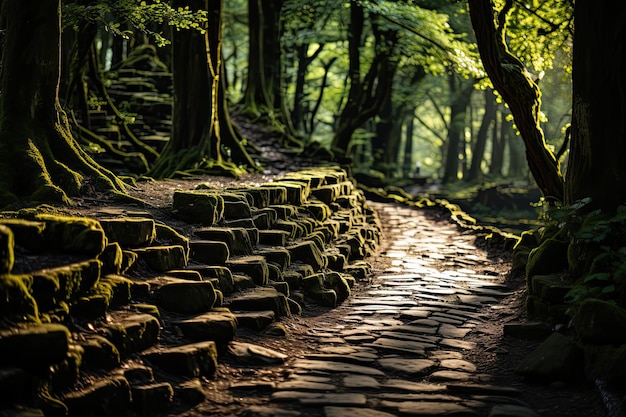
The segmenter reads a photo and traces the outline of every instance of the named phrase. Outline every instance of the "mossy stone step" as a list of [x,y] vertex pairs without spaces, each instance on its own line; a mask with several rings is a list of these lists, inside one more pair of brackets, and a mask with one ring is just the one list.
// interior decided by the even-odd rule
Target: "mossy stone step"
[[192,240],[190,243],[190,260],[200,263],[215,265],[224,265],[228,260],[230,256],[230,251],[227,243],[222,241],[206,240]]
[[278,185],[274,183],[266,183],[268,184],[263,184],[259,187],[267,190],[269,194],[269,199],[268,203],[269,206],[286,204],[287,200],[287,189]]
[[232,311],[262,311],[269,310],[273,311],[276,317],[290,316],[290,311],[286,296],[282,294],[272,287],[256,287],[235,295],[225,300],[226,306]]
[[177,278],[189,281],[203,281],[203,276],[199,271],[191,269],[182,269],[180,270],[172,270],[166,271],[165,275],[169,277]]
[[286,247],[286,249],[290,252],[292,261],[295,262],[299,262],[310,265],[314,271],[319,271],[326,267],[327,261],[324,255],[313,240],[305,240]]
[[0,291],[3,295],[0,299],[0,316],[17,322],[38,320],[39,311],[37,303],[31,293],[31,289],[33,282],[33,277],[29,275],[0,274]]
[[286,231],[282,230],[259,230],[259,245],[278,246],[285,246],[290,233]]
[[153,315],[140,313],[116,312],[112,312],[110,322],[105,325],[107,332],[107,338],[116,346],[122,357],[126,357],[129,354],[145,350],[157,343],[160,331],[160,323]]
[[42,372],[48,370],[50,366],[62,362],[68,354],[71,337],[69,329],[61,324],[42,324],[38,325],[27,325],[0,331],[0,367],[17,367],[34,372]]
[[86,369],[95,370],[111,370],[119,366],[121,362],[121,357],[119,351],[115,345],[103,336],[95,335],[88,335],[77,343],[82,347],[83,351],[81,368],[83,365]]
[[32,289],[33,296],[37,301],[40,308],[45,311],[53,308],[61,301],[66,302],[77,299],[80,296],[93,288],[100,277],[101,271],[100,267],[101,263],[95,259],[87,261],[49,269],[40,270],[32,273],[33,280]]
[[225,295],[229,295],[233,293],[235,289],[235,282],[231,270],[225,266],[217,265],[219,266],[211,265],[189,265],[188,270],[196,271],[201,275],[203,280],[217,280],[217,288]]
[[9,228],[14,236],[14,243],[17,245],[35,253],[40,252],[45,248],[44,233],[46,225],[44,221],[35,221],[24,219],[16,219],[0,219],[0,225]]
[[298,212],[297,207],[293,205],[281,204],[276,204],[274,205],[270,205],[268,208],[272,209],[277,215],[277,220],[289,220],[295,218]]
[[269,278],[269,271],[266,258],[259,255],[253,255],[251,256],[245,256],[231,259],[227,262],[226,266],[231,270],[233,274],[244,274],[252,278],[252,279],[256,285],[260,286],[267,285]]
[[62,398],[63,403],[67,405],[69,416],[93,417],[106,416],[123,415],[130,408],[131,402],[131,392],[129,383],[123,376],[114,375],[105,379],[99,381],[81,390],[70,392]]
[[269,207],[257,208],[253,207],[252,212],[252,218],[254,223],[257,228],[263,230],[271,228],[278,218],[278,215],[275,209]]
[[224,212],[224,199],[219,193],[204,191],[175,191],[173,197],[173,210],[175,214],[183,220],[192,223],[200,223],[206,225],[214,225],[223,218]]
[[252,214],[250,205],[246,199],[242,197],[238,200],[225,199],[224,204],[224,220],[248,219],[252,219]]
[[183,247],[179,245],[168,245],[164,246],[153,246],[145,248],[135,249],[132,251],[138,255],[138,260],[142,261],[150,268],[158,272],[163,272],[174,269],[181,269],[185,267],[187,263],[187,255]]
[[291,262],[291,255],[289,251],[285,248],[281,247],[274,247],[270,248],[262,248],[255,251],[256,254],[261,256],[265,258],[267,262],[276,265],[280,271],[284,271],[290,266]]
[[156,236],[155,221],[149,218],[123,217],[125,218],[100,219],[99,221],[106,235],[110,242],[116,242],[125,247],[130,247],[149,246],[154,240]]
[[173,324],[180,329],[184,337],[194,341],[213,341],[219,346],[224,346],[234,338],[237,327],[237,320],[234,314],[226,310],[224,311],[212,311],[198,315],[177,320]]
[[305,298],[311,299],[312,301],[321,306],[334,308],[338,303],[338,297],[335,290],[326,288],[325,283],[325,276],[321,273],[317,273],[303,278],[302,284],[302,288]]
[[191,281],[169,277],[159,277],[149,281],[152,289],[155,291],[155,295],[158,305],[164,309],[172,312],[183,313],[197,313],[210,311],[215,305],[217,298],[216,291],[211,281]]
[[264,329],[274,321],[276,316],[273,310],[263,310],[261,311],[243,311],[233,312],[237,320],[239,327],[243,327],[248,328],[259,331]]
[[135,385],[131,385],[132,407],[139,417],[152,417],[167,411],[172,404],[174,397],[174,390],[172,386],[169,382],[158,382],[149,384]]
[[216,343],[212,341],[206,341],[190,344],[158,349],[141,354],[143,358],[155,366],[165,371],[178,376],[190,377],[213,376],[217,367],[217,362],[218,356]]
[[41,221],[45,223],[44,236],[48,248],[54,251],[91,256],[95,256],[101,253],[107,245],[107,239],[103,229],[97,220],[90,218],[45,214],[38,214],[35,218],[36,221]]
[[165,224],[155,223],[156,237],[156,241],[161,245],[178,245],[183,247],[185,255],[186,261],[188,258],[190,248],[189,243],[189,238],[184,236],[173,228]]
[[194,235],[201,239],[213,241],[219,241],[223,242],[228,246],[230,255],[236,256],[241,255],[251,255],[253,251],[253,245],[248,232],[245,228],[235,227],[207,227],[194,230]]
[[565,280],[562,274],[552,274],[550,275],[536,275],[531,278],[531,285],[529,289],[530,293],[548,302],[557,304],[565,302],[565,296],[571,289],[573,285],[571,281]]

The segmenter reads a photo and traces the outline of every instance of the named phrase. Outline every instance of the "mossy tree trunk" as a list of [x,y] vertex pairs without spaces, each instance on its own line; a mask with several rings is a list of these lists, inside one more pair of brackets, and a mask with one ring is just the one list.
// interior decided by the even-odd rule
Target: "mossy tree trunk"
[[573,111],[570,150],[567,174],[566,203],[572,203],[582,198],[591,197],[590,207],[613,212],[618,205],[626,203],[626,165],[623,160],[626,153],[626,44],[624,36],[626,17],[626,2],[605,3],[588,0],[576,0],[574,13],[576,33],[574,39],[573,78]]
[[300,146],[301,142],[298,138],[287,108],[287,104],[284,96],[282,76],[283,58],[281,43],[281,36],[283,28],[281,17],[281,11],[283,0],[248,0],[249,26],[249,45],[248,68],[246,83],[246,87],[242,101],[242,113],[254,118],[262,117],[267,118],[277,130],[281,131],[286,144]]
[[159,178],[170,177],[182,175],[227,173],[238,175],[256,166],[244,146],[240,133],[231,120],[224,92],[224,71],[222,55],[222,34],[221,21],[223,1],[194,0],[179,2],[176,6],[188,5],[194,10],[208,10],[208,21],[203,34],[195,30],[186,30],[174,31],[172,48],[173,54],[173,109],[171,138],[147,175]]
[[353,133],[367,121],[378,114],[391,90],[396,68],[391,59],[398,36],[396,31],[383,29],[377,25],[375,16],[370,16],[371,25],[375,40],[374,44],[375,52],[374,56],[367,72],[364,76],[362,71],[360,49],[362,47],[365,18],[363,7],[357,0],[350,0],[350,24],[348,29],[349,79],[350,84],[347,101],[340,114],[332,141],[331,149],[337,158],[349,158],[351,152],[350,143]]
[[509,122],[506,121],[505,114],[497,110],[494,126],[492,133],[492,138],[491,161],[489,168],[489,175],[497,177],[502,177],[503,175],[505,149],[510,135],[509,135],[511,128]]
[[80,148],[70,131],[66,115],[59,102],[61,34],[60,23],[61,16],[59,0],[43,0],[35,2],[9,1],[3,4],[6,22],[6,34],[0,80],[2,92],[0,106],[0,207],[20,201],[62,203],[71,204],[71,197],[86,192],[86,184],[91,189],[112,191],[118,193],[124,192],[124,184],[113,174],[98,165]]
[[539,88],[529,77],[524,65],[509,52],[505,41],[506,15],[512,6],[512,0],[507,0],[503,9],[496,16],[492,1],[482,0],[468,0],[470,16],[482,62],[491,81],[511,110],[517,126],[525,143],[527,160],[532,174],[545,198],[550,200],[563,201],[564,181],[554,154],[547,148],[543,132],[540,126],[539,118],[541,101]]

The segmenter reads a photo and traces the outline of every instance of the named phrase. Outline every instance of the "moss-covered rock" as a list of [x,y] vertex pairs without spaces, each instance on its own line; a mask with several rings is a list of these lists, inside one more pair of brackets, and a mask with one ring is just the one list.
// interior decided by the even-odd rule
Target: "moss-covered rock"
[[160,244],[167,245],[178,245],[183,247],[186,261],[188,258],[190,249],[189,242],[189,238],[186,237],[173,228],[165,224],[157,223],[155,225],[156,235],[156,239]]
[[106,325],[107,333],[107,338],[116,346],[123,358],[131,353],[139,352],[147,349],[152,346],[158,341],[160,329],[160,323],[155,317],[149,314],[112,314],[111,322]]
[[531,284],[529,290],[531,293],[550,303],[557,304],[561,304],[565,303],[565,297],[572,287],[572,282],[566,278],[564,274],[551,274],[549,275],[536,275],[531,278]]
[[234,314],[227,311],[212,311],[203,314],[178,320],[173,324],[179,328],[184,336],[189,339],[195,341],[205,341],[210,340],[215,341],[217,345],[223,347],[234,338],[237,327],[237,320]]
[[217,367],[217,348],[215,342],[211,341],[206,341],[191,344],[160,349],[144,353],[142,357],[149,362],[165,371],[178,376],[192,377],[211,376],[214,374]]
[[255,255],[253,256],[246,256],[232,259],[227,262],[226,266],[235,274],[244,274],[252,278],[255,284],[260,286],[267,285],[269,278],[269,270],[266,259],[263,256]]
[[45,247],[44,236],[44,231],[46,226],[45,222],[28,220],[19,218],[9,218],[5,219],[0,219],[0,225],[7,227],[11,230],[14,236],[14,240],[15,244],[28,250],[35,253],[42,251]]
[[181,313],[194,313],[205,312],[211,310],[215,304],[217,295],[211,281],[204,281],[198,282],[175,279],[172,279],[157,288],[157,298],[159,306],[169,311]]
[[228,198],[226,196],[222,195],[225,200],[224,203],[224,219],[228,220],[243,219],[252,219],[252,214],[250,205],[246,198],[242,196],[238,196],[237,195],[238,199]]
[[179,245],[168,245],[164,246],[153,246],[145,248],[136,249],[132,250],[138,255],[138,259],[146,264],[150,268],[158,272],[163,272],[174,269],[181,269],[185,267],[187,263],[187,256],[183,247]]
[[0,294],[3,294],[0,298],[0,316],[15,321],[30,321],[39,322],[39,312],[37,303],[31,293],[31,287],[33,283],[33,277],[29,275],[0,274]]
[[[351,286],[350,284],[344,275],[337,272],[330,272],[326,274],[324,279],[326,287],[335,291],[337,298],[337,303],[341,303],[349,297],[351,293]],[[350,275],[349,279],[353,279]]]
[[588,299],[583,301],[575,313],[573,323],[577,334],[583,342],[597,345],[610,344],[617,345],[626,344],[626,310],[616,305],[606,301],[595,299]]
[[217,286],[225,295],[229,295],[233,293],[235,288],[234,280],[232,272],[230,269],[224,266],[191,265],[190,270],[197,271],[201,275],[203,280],[210,280],[217,279]]
[[101,262],[95,259],[77,263],[64,266],[36,271],[32,273],[33,279],[32,292],[41,309],[51,309],[61,301],[68,302],[74,300],[92,290],[100,277],[101,273]]
[[124,377],[115,375],[99,381],[78,391],[70,391],[63,399],[69,410],[69,416],[94,417],[120,415],[124,415],[131,405],[131,392],[129,383]]
[[626,344],[618,346],[610,345],[589,345],[585,346],[585,359],[587,379],[594,381],[601,380],[605,382],[609,388],[623,388],[626,384]]
[[123,217],[124,218],[104,219],[100,219],[99,221],[106,235],[110,242],[116,242],[125,247],[132,247],[147,246],[153,243],[156,236],[155,221],[149,218]]
[[230,256],[229,246],[224,242],[220,241],[204,240],[194,240],[190,242],[190,259],[197,262],[212,265],[224,265]]
[[36,372],[46,371],[52,365],[62,362],[68,354],[71,335],[67,327],[60,324],[41,324],[39,325],[31,325],[0,331],[0,352],[4,352],[0,357],[0,366],[9,366],[18,367]]
[[225,304],[233,311],[261,311],[270,310],[274,311],[276,318],[291,315],[287,299],[284,294],[279,293],[276,289],[269,287],[256,287],[248,290],[240,294],[237,294],[226,301]]
[[546,383],[557,381],[570,382],[582,379],[584,372],[584,357],[582,348],[568,337],[562,334],[557,332],[548,337],[543,343],[521,361],[516,368],[514,372],[531,380]]
[[124,262],[124,257],[122,249],[117,242],[107,244],[104,250],[98,257],[102,264],[102,274],[119,274],[123,272],[122,270]]
[[173,198],[173,211],[177,216],[186,221],[193,223],[200,223],[206,225],[213,225],[223,218],[224,212],[224,200],[222,196],[216,193],[205,191],[175,191]]
[[317,246],[314,241],[309,240],[305,240],[286,247],[289,252],[290,252],[292,261],[299,262],[311,265],[314,271],[319,271],[326,267],[327,261],[323,253]]
[[168,410],[172,403],[174,395],[174,390],[171,384],[167,382],[162,382],[143,385],[135,385],[131,386],[132,400],[132,408],[136,411],[138,416],[143,417],[152,417],[158,415]]
[[52,250],[76,254],[81,254],[89,256],[97,256],[104,250],[108,242],[105,234],[100,224],[97,220],[91,218],[45,214],[40,214],[36,216],[36,220],[45,222],[46,226],[44,231],[44,235],[47,247]]
[[245,228],[237,227],[207,227],[194,230],[194,235],[203,240],[224,242],[228,247],[230,255],[236,256],[239,255],[251,255],[253,252],[253,244],[247,231]]
[[537,247],[530,251],[526,268],[526,276],[530,279],[535,275],[546,275],[568,270],[567,250],[569,242],[553,237],[544,241]]
[[87,369],[96,370],[110,370],[119,366],[121,362],[120,354],[116,346],[107,339],[98,335],[90,335],[78,342],[84,350],[83,357],[83,364]]

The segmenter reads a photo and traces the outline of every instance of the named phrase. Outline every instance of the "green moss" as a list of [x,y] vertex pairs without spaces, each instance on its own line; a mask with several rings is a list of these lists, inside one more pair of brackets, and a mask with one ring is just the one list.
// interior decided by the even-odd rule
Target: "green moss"
[[13,232],[15,244],[33,252],[40,252],[44,247],[44,231],[46,226],[44,222],[34,221],[21,218],[8,218],[6,219],[0,219],[0,225],[3,225],[7,227]]
[[55,304],[59,301],[69,301],[75,299],[81,295],[92,289],[99,279],[101,271],[101,262],[97,260],[90,260],[84,262],[38,271],[33,273],[34,282],[33,289],[34,296],[38,301]]
[[108,242],[104,232],[99,222],[94,219],[88,218],[68,216],[64,216],[52,214],[38,214],[35,219],[46,222],[45,238],[51,249],[91,256],[97,256],[104,250]]
[[37,303],[29,291],[33,281],[32,275],[22,275],[0,274],[0,316],[6,318],[17,321],[39,322],[39,312]]
[[538,247],[531,250],[529,254],[528,261],[526,267],[526,275],[529,279],[536,275],[546,275],[567,270],[568,266],[567,252],[568,242],[560,240],[553,236],[542,242]]
[[14,236],[12,231],[7,227],[1,224],[0,225],[0,274],[5,274],[10,273],[13,267],[15,259],[14,256]]
[[187,261],[189,256],[190,246],[189,239],[168,225],[158,223],[155,225],[156,235],[156,239],[161,243],[167,243],[175,245],[179,245],[183,247],[186,261]]

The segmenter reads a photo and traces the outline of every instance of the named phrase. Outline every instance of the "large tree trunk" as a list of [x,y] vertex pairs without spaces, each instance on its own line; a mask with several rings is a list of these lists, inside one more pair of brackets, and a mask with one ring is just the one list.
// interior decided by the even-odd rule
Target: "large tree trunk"
[[512,0],[507,0],[506,5],[494,19],[494,10],[492,1],[482,0],[468,0],[472,24],[481,58],[490,80],[509,106],[526,147],[526,154],[530,169],[544,197],[550,200],[563,201],[564,181],[559,169],[559,165],[554,155],[546,146],[544,135],[539,123],[540,107],[540,92],[537,85],[530,79],[522,63],[509,52],[505,40],[505,26],[506,14],[512,5]]
[[576,0],[575,5],[575,27],[573,69],[573,111],[570,152],[567,174],[566,202],[571,203],[582,198],[591,197],[590,207],[600,208],[609,212],[626,202],[626,165],[623,160],[626,153],[626,71],[626,43],[624,39],[626,16],[626,2],[605,3],[588,0]]
[[257,167],[243,146],[238,130],[234,127],[229,115],[224,93],[224,83],[223,74],[221,17],[222,9],[222,1],[196,0],[192,2],[182,0],[181,4],[188,5],[194,10],[207,10],[209,19],[204,35],[194,30],[175,31],[173,39],[173,78],[174,96],[171,138],[152,168],[149,175],[159,178],[188,174],[214,173],[228,173],[238,175],[244,172],[239,166]]
[[495,98],[491,90],[485,90],[485,111],[483,117],[476,139],[472,154],[472,158],[470,168],[466,180],[469,181],[481,180],[483,175],[481,167],[484,158],[488,136],[489,129],[494,123],[496,112],[496,107]]
[[7,24],[1,75],[0,166],[0,207],[21,200],[43,202],[71,203],[70,197],[79,195],[84,185],[89,182],[91,188],[113,191],[119,193],[124,191],[124,184],[115,175],[96,164],[78,145],[71,134],[66,116],[59,103],[60,58],[61,38],[59,0],[42,0],[37,2],[9,1],[4,4]]

